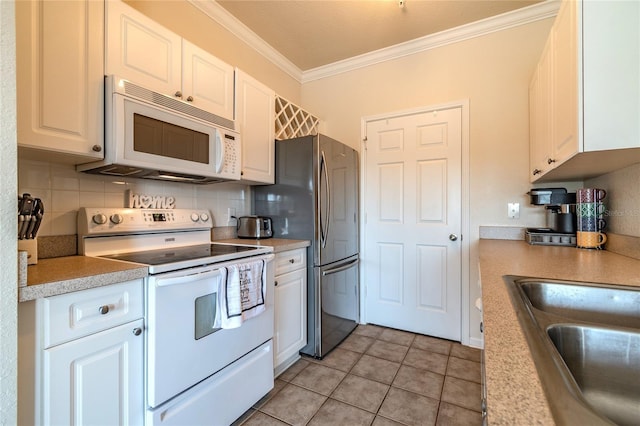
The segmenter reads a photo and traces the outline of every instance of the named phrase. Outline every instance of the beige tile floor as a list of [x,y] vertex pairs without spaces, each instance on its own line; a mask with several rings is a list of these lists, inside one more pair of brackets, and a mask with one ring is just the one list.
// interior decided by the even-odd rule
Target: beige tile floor
[[480,425],[482,421],[480,412],[481,394],[480,350],[463,346],[455,342],[373,325],[358,326],[358,328],[322,361],[304,357],[275,379],[274,389],[239,419],[234,425],[252,426],[257,425],[371,425],[375,426],[412,425]]

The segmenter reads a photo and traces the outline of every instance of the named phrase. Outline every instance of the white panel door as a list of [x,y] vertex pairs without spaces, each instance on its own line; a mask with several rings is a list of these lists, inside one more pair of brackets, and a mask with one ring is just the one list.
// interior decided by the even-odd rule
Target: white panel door
[[461,193],[462,112],[460,107],[448,109],[416,113],[374,120],[366,123],[365,179],[363,203],[365,211],[363,263],[363,284],[366,288],[366,322],[454,340],[461,339],[461,236],[462,216]]

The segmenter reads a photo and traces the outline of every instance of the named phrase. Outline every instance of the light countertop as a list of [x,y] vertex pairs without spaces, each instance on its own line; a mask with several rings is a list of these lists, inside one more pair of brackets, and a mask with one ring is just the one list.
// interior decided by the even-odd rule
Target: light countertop
[[[40,298],[53,296],[127,281],[146,277],[148,273],[148,268],[139,264],[85,256],[69,256],[47,259],[40,259],[37,264],[28,266],[27,271],[27,286],[18,288],[18,301],[23,302]],[[310,240],[294,240],[271,238],[258,240],[248,239],[230,239],[215,242],[269,246],[274,247],[274,253],[310,246]]]
[[298,240],[277,238],[257,239],[247,239],[235,238],[233,239],[229,239],[217,240],[213,242],[240,244],[245,244],[263,246],[269,246],[274,248],[274,253],[276,253],[310,246],[310,240]]
[[490,240],[480,240],[480,268],[482,287],[485,363],[487,392],[488,421],[490,425],[554,425],[553,419],[525,338],[510,300],[503,275],[515,275],[554,279],[640,286],[640,260],[618,255],[612,252],[561,247],[530,245],[522,241]]
[[146,277],[148,272],[147,267],[131,263],[85,256],[69,256],[49,259],[40,259],[37,264],[28,266],[27,271],[27,286],[19,288],[17,301],[21,302],[107,285],[119,283]]

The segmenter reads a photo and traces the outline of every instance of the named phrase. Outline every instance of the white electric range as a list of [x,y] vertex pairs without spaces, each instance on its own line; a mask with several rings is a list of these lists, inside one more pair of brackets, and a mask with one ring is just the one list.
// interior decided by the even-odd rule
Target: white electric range
[[[212,220],[208,211],[195,209],[140,209],[80,208],[78,218],[79,254],[142,264],[148,266],[149,274],[145,281],[145,425],[230,424],[273,388],[273,303],[274,297],[273,256],[271,247],[229,244],[211,242]],[[221,311],[219,294],[225,281],[227,267],[261,261],[264,266],[263,281],[265,311],[232,329],[220,329],[214,324]]]

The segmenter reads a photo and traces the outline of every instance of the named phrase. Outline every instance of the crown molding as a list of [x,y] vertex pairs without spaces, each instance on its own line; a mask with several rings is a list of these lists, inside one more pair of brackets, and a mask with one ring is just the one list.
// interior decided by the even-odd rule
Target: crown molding
[[540,20],[556,16],[561,2],[557,0],[548,0],[544,2],[461,26],[392,46],[374,51],[303,72],[302,83],[305,83],[391,60],[451,44],[503,30],[523,25]]
[[312,69],[304,72],[276,50],[221,6],[214,0],[186,0],[189,2],[292,77],[302,84],[372,65],[481,36],[556,16],[561,0],[549,0],[520,9],[461,26],[392,46]]
[[294,64],[279,52],[221,6],[214,0],[186,0],[191,4],[229,31],[238,38],[299,82],[302,82],[303,71]]

